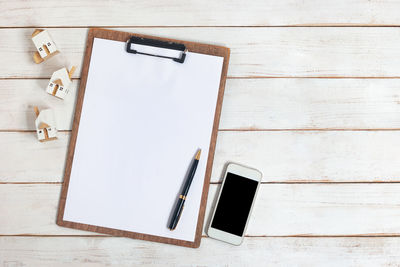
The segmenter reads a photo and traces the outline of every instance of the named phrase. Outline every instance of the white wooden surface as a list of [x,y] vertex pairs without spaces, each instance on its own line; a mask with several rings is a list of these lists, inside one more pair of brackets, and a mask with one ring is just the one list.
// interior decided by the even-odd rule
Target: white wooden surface
[[251,2],[222,0],[221,1],[207,0],[199,2],[192,0],[172,0],[167,3],[157,0],[149,1],[137,1],[121,0],[117,2],[111,1],[102,1],[80,0],[58,1],[54,3],[50,0],[38,1],[13,1],[1,0],[0,3],[3,9],[8,10],[1,15],[0,24],[8,27],[35,26],[127,26],[135,25],[148,26],[234,26],[325,25],[395,25],[400,22],[397,11],[400,6],[396,1],[378,1],[346,0],[326,1],[312,0],[302,1],[290,0],[272,1],[256,0]]
[[[397,66],[400,59],[400,52],[398,48],[400,41],[400,28],[392,27],[188,27],[162,27],[140,28],[114,28],[114,29],[181,39],[225,45],[231,48],[231,57],[227,76],[234,77],[383,77],[400,77],[400,70]],[[2,49],[0,53],[3,62],[0,66],[0,78],[27,78],[50,77],[54,69],[68,63],[79,65],[73,77],[80,77],[80,64],[82,60],[86,41],[87,29],[83,28],[51,28],[50,32],[58,47],[63,53],[59,57],[55,57],[39,68],[31,59],[31,54],[36,50],[30,40],[33,28],[0,29],[0,34],[7,42],[1,42]],[[23,64],[15,64],[16,61],[27,63]]]
[[[263,173],[263,182],[369,182],[400,182],[400,157],[398,156],[400,144],[400,131],[256,131],[238,131],[219,131],[211,181],[216,182],[220,181],[224,167],[228,161],[237,162],[252,166],[257,166]],[[34,142],[36,138],[36,132],[0,132],[0,148],[8,153],[0,153],[0,160],[2,164],[0,171],[0,182],[14,183],[29,182],[61,182],[69,138],[69,132],[62,132],[58,134],[58,139],[50,143]]]
[[[400,236],[398,229],[398,221],[392,219],[400,217],[400,193],[400,184],[262,184],[259,193],[256,205],[246,235],[251,236],[271,236],[275,237],[290,236],[393,236]],[[16,235],[20,234],[29,235],[101,235],[96,233],[80,231],[67,228],[59,227],[54,223],[61,186],[60,184],[2,184],[0,188],[1,214],[7,214],[7,220],[0,220],[0,235]],[[209,193],[206,222],[215,198],[219,185],[211,184]],[[11,210],[9,206],[15,206]]]
[[[95,266],[104,265],[127,266],[300,266],[400,266],[400,159],[399,155],[400,137],[400,1],[335,0],[229,1],[161,1],[157,0],[141,1],[72,0],[46,1],[0,0],[0,166],[0,266]],[[110,236],[58,227],[55,220],[71,123],[88,26],[100,26],[129,31],[224,45],[231,48],[231,57],[207,209],[206,222],[217,192],[223,168],[228,161],[240,162],[260,169],[265,175],[243,246],[236,247],[204,237],[198,250]],[[58,141],[41,144],[37,141],[34,131],[33,105],[55,108],[60,132]],[[32,62],[33,46],[29,37],[36,26],[48,29],[63,53],[40,66]],[[52,72],[59,67],[73,64],[78,66],[71,93],[65,101],[55,99],[43,91]]]

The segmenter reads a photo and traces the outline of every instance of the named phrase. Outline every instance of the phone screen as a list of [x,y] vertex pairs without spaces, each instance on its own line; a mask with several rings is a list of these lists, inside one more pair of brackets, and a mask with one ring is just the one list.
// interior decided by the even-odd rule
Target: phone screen
[[214,216],[211,227],[238,236],[242,236],[244,231],[250,210],[256,191],[258,185],[257,181],[228,172],[225,181]]

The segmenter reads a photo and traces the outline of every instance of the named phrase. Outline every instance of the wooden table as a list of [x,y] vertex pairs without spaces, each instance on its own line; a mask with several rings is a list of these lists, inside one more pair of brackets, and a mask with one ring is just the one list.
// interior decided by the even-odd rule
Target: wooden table
[[[333,1],[255,0],[251,1],[205,0],[142,1],[72,0],[44,1],[0,0],[0,266],[96,266],[100,264],[122,266],[142,265],[225,266],[400,266],[400,27],[400,1],[337,0]],[[237,247],[204,237],[200,249],[193,249],[102,235],[58,227],[55,222],[64,165],[87,30],[92,25],[140,33],[225,45],[231,48],[231,56],[208,203],[207,218],[221,180],[222,168],[228,160],[257,167],[265,174],[244,243]],[[55,108],[58,118],[59,140],[47,143],[38,143],[34,129],[34,106]],[[49,61],[36,66],[31,58],[35,49],[29,37],[36,27],[47,28],[63,53]],[[61,66],[77,65],[71,94],[64,102],[46,94],[45,87],[53,71]]]

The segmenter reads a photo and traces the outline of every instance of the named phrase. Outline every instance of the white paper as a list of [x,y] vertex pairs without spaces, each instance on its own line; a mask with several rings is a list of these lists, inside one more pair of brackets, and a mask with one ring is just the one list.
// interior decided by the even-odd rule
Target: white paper
[[[223,58],[214,56],[188,52],[184,64],[167,59],[127,53],[123,42],[95,38],[94,40],[82,112],[63,220],[189,241],[194,241],[206,168],[222,68]],[[174,232],[167,229],[169,218],[191,162],[198,148],[202,149],[201,158],[178,225]]]

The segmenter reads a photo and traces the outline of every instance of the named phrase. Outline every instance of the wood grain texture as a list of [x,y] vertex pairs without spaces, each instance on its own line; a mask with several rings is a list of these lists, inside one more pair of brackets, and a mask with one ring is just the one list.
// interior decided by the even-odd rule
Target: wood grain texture
[[25,1],[21,0],[13,1],[0,0],[1,12],[0,25],[9,27],[18,26],[103,26],[152,26],[157,25],[170,26],[259,26],[294,25],[399,25],[400,20],[396,11],[400,9],[400,4],[395,1],[376,1],[356,0],[322,1],[314,0],[300,1],[286,0],[282,1],[262,0],[247,2],[238,0],[232,1],[225,0],[221,1],[206,0],[201,2],[195,1],[176,0],[165,2],[158,0],[142,1],[92,1],[64,0],[55,2],[51,1]]
[[151,38],[168,42],[178,42],[184,44],[189,51],[199,53],[221,57],[223,58],[223,62],[214,115],[213,124],[210,140],[209,150],[206,167],[199,211],[194,241],[186,241],[177,239],[151,235],[92,225],[63,220],[67,196],[74,154],[79,128],[80,119],[85,95],[87,77],[89,70],[94,38],[99,38],[117,41],[125,42],[131,38],[134,34],[126,32],[101,29],[90,29],[88,33],[85,55],[82,67],[81,81],[78,93],[71,136],[67,155],[63,183],[59,204],[57,219],[57,224],[61,226],[77,229],[91,231],[116,236],[120,236],[165,243],[195,248],[199,247],[200,243],[209,186],[210,181],[220,117],[230,55],[230,49],[225,47],[211,45],[163,38],[153,36],[139,35],[134,35],[137,37]]
[[[255,167],[263,171],[263,182],[396,182],[400,181],[398,149],[400,145],[400,131],[361,131],[357,132],[347,131],[251,131],[247,132],[223,131],[218,134],[215,158],[211,178],[211,182],[218,182],[222,176],[223,168],[229,160]],[[7,151],[7,153],[0,153],[0,161],[3,165],[0,169],[0,182],[61,182],[64,170],[69,133],[62,132],[58,134],[58,140],[44,144],[37,142],[35,132],[0,132],[0,151]]]
[[[400,236],[400,184],[262,184],[259,191],[247,231],[247,236],[354,236]],[[76,230],[57,226],[55,222],[61,185],[55,184],[18,185],[14,184],[1,184],[0,189],[0,211],[6,219],[0,220],[0,235],[99,235],[96,233]],[[209,193],[206,212],[206,224],[208,223],[211,207],[213,206],[219,185],[211,184]]]
[[[350,28],[336,27],[325,28],[315,27],[280,28],[248,28],[244,27],[236,28],[217,28],[124,28],[123,31],[138,33],[227,46],[231,49],[231,57],[228,76],[235,77],[400,77],[400,71],[398,67],[400,59],[400,52],[398,48],[400,41],[400,28],[396,27],[375,28],[367,27],[354,27]],[[79,77],[81,70],[80,66],[82,62],[86,39],[87,29],[53,28],[48,30],[62,53],[38,66],[32,61],[31,56],[35,48],[29,37],[34,29],[21,28],[23,29],[0,29],[0,36],[8,42],[0,42],[0,57],[4,61],[0,66],[0,78],[49,78],[55,69],[76,64],[78,68],[73,77]]]
[[[69,133],[58,132],[58,139],[51,142],[42,143],[37,140],[36,132],[22,133],[2,132],[0,135],[0,163],[1,161],[0,176],[2,182],[15,182],[52,181],[61,181],[65,164],[66,155],[69,138]],[[57,177],[55,179],[50,177]]]
[[396,79],[230,79],[227,83],[221,120],[220,129],[244,129],[248,130],[269,129],[387,129],[400,128],[400,80]]
[[218,140],[212,178],[221,177],[223,167],[227,160],[244,164],[258,168],[263,174],[263,182],[283,181],[288,182],[309,182],[313,181],[326,182],[361,182],[384,181],[399,181],[400,173],[397,167],[400,163],[397,148],[400,144],[400,131],[366,131],[358,132],[336,131],[316,131],[254,132],[220,132]]
[[[399,60],[400,29],[396,27],[318,27],[323,26],[400,26],[399,1],[340,0],[336,1],[294,0],[270,1],[190,1],[174,0],[167,3],[156,0],[142,1],[72,0],[10,1],[0,0],[0,131],[33,130],[33,113],[28,112],[31,105],[55,108],[61,129],[69,129],[78,81],[74,81],[73,92],[66,101],[59,101],[41,91],[54,70],[76,64],[80,66],[74,76],[79,79],[88,26],[140,26],[122,30],[224,45],[233,49],[229,72],[230,77],[361,77],[400,77]],[[123,238],[105,237],[49,237],[41,236],[29,237],[1,236],[0,241],[0,266],[87,266],[111,265],[190,266],[399,266],[399,237],[319,237],[247,237],[242,246],[235,247],[205,237],[199,250]],[[271,129],[398,129],[399,79],[230,79],[227,84],[220,129],[244,129],[248,130]],[[264,182],[399,182],[398,160],[399,131],[343,132],[297,131],[240,133],[235,132],[219,132],[212,181],[218,182],[227,159],[259,167],[264,173]],[[353,235],[358,234],[399,236],[399,183],[378,184],[263,184],[249,230],[253,234]],[[60,184],[0,184],[0,230],[2,234],[85,235],[94,233],[58,227],[55,223]],[[37,142],[35,133],[0,132],[0,182],[61,182],[70,134],[59,133],[60,139],[48,144]],[[63,27],[48,29],[62,53],[38,66],[31,59],[34,48],[29,37],[36,26]],[[212,184],[208,202],[208,210],[218,187]],[[284,28],[299,25],[316,27]]]
[[[400,79],[293,79],[281,78],[279,79],[228,79],[225,92],[219,130],[300,129],[400,129]],[[74,80],[69,94],[64,101],[60,100],[45,93],[44,91],[48,81],[44,79],[24,79],[22,80],[0,80],[0,130],[35,130],[34,121],[33,105],[40,105],[40,109],[49,107],[54,109],[57,120],[57,126],[59,130],[72,130],[72,120],[79,81]]]
[[0,264],[7,266],[63,266],[67,267],[96,266],[102,265],[113,266],[225,266],[329,266],[397,266],[400,259],[399,253],[400,245],[399,238],[308,238],[246,238],[241,246],[233,246],[208,238],[203,238],[202,244],[198,250],[191,250],[179,247],[122,238],[94,237],[70,237],[66,238],[56,237],[0,237]]
[[34,124],[36,117],[33,111],[33,106],[38,106],[39,110],[46,108],[50,108],[53,109],[55,116],[57,128],[59,130],[71,130],[73,115],[77,93],[77,89],[79,82],[78,80],[74,80],[69,90],[69,94],[62,100],[47,93],[45,90],[48,84],[49,80],[45,79],[25,79],[23,80],[0,80],[0,130],[30,130],[32,131],[36,129]]

